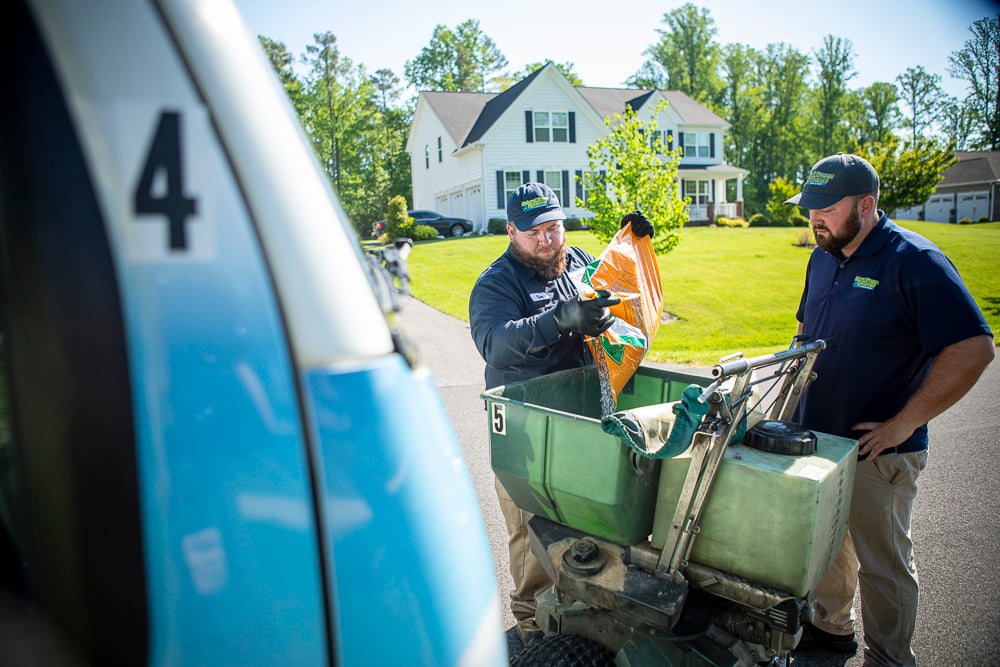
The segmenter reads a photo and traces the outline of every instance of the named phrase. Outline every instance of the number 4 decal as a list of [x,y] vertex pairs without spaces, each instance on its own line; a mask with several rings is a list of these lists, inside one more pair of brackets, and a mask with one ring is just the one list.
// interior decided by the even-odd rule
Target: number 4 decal
[[[180,132],[181,128],[181,118],[178,112],[162,112],[134,196],[135,214],[140,215],[162,215],[167,218],[169,246],[170,252],[188,250],[188,239],[186,223],[188,217],[195,215],[197,208],[195,199],[184,195]],[[157,182],[157,176],[161,174],[162,178]]]

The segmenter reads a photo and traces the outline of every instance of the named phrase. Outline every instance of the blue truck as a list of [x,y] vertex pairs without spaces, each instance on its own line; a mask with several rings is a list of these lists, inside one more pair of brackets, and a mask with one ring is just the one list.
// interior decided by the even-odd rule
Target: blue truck
[[0,595],[4,664],[46,664],[56,656],[69,664],[236,665],[498,665],[508,660],[487,533],[464,460],[431,376],[415,359],[392,315],[377,296],[380,284],[261,50],[228,0],[11,0],[0,9],[7,79],[0,117]]

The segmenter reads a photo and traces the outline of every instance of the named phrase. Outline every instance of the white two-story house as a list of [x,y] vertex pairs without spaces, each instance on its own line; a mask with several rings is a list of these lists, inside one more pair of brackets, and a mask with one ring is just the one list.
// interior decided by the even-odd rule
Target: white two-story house
[[719,216],[742,217],[742,183],[748,171],[725,163],[722,147],[727,122],[683,93],[670,91],[574,87],[551,62],[502,93],[420,92],[406,147],[412,162],[413,209],[432,209],[447,215],[472,219],[477,231],[484,231],[490,218],[506,219],[505,198],[523,182],[543,181],[555,191],[569,217],[587,218],[590,212],[576,206],[576,197],[586,198],[579,178],[589,168],[586,148],[609,131],[603,120],[632,106],[644,122],[662,98],[669,103],[656,119],[663,143],[682,147],[679,175],[682,195],[690,197],[689,216],[692,221],[710,221]]

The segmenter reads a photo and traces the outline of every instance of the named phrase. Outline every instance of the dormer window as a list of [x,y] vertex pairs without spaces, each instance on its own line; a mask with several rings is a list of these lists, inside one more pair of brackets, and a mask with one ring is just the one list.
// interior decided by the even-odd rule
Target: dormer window
[[535,111],[533,115],[534,129],[534,140],[537,142],[560,142],[565,143],[569,141],[569,125],[568,112],[557,112]]
[[707,158],[712,156],[710,133],[704,132],[684,132],[684,157]]

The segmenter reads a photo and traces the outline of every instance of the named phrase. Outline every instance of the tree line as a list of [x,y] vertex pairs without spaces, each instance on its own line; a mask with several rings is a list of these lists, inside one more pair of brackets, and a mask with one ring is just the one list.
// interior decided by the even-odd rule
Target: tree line
[[[948,73],[967,84],[967,96],[961,100],[943,92],[941,77],[918,65],[904,70],[895,80],[852,89],[849,82],[856,76],[852,42],[830,34],[809,54],[779,42],[758,50],[744,44],[718,44],[714,19],[708,10],[689,3],[664,14],[658,40],[645,50],[646,62],[623,83],[628,87],[680,90],[729,121],[724,152],[728,162],[750,171],[744,187],[745,213],[767,212],[769,200],[799,181],[818,158],[844,149],[870,158],[885,180],[882,204],[887,210],[919,204],[933,191],[942,171],[955,162],[954,150],[1000,150],[1000,14],[972,22],[969,38],[950,55]],[[507,59],[473,18],[454,26],[436,25],[428,45],[404,64],[403,79],[387,68],[372,73],[340,52],[333,32],[318,33],[298,58],[303,74],[297,73],[296,60],[284,44],[264,36],[258,37],[347,213],[361,235],[384,214],[390,196],[401,195],[411,202],[410,162],[404,148],[416,100],[408,91],[501,92],[545,63],[528,63],[520,70],[509,70]],[[555,63],[574,85],[585,85],[570,63]]]

